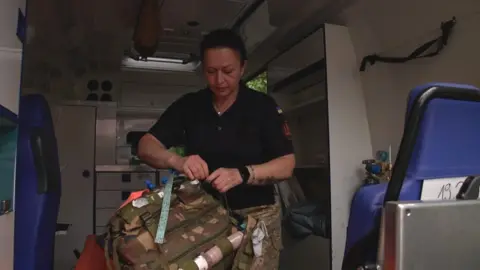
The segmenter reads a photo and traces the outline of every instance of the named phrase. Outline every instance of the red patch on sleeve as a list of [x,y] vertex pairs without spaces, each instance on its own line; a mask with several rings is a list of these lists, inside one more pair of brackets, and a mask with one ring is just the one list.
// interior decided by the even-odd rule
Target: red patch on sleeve
[[292,137],[291,136],[290,128],[289,127],[287,122],[285,121],[283,124],[283,129],[284,135],[288,138]]

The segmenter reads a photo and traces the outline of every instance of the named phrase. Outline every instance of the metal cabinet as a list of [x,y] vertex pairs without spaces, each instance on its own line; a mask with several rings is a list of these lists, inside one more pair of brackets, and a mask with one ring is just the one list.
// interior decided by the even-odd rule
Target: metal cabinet
[[70,269],[76,264],[76,258],[73,253],[74,249],[82,250],[84,245],[85,237],[93,232],[94,190],[94,164],[96,108],[91,106],[58,105],[51,107],[57,141],[62,183],[62,194],[58,219],[58,223],[63,223],[71,225],[66,235],[57,235],[55,245],[55,269],[61,270],[66,269]]
[[58,223],[71,224],[67,234],[57,236],[55,250],[55,270],[71,269],[76,264],[76,258],[73,251],[76,249],[81,251],[87,236],[93,234],[102,234],[108,221],[121,204],[129,195],[133,191],[144,189],[146,180],[158,183],[166,171],[155,170],[147,166],[131,166],[127,164],[118,164],[118,142],[124,132],[118,129],[117,108],[115,103],[106,103],[102,104],[85,102],[78,102],[73,104],[51,105],[52,114],[57,140],[62,181],[62,195]]
[[105,226],[110,218],[123,202],[127,199],[131,192],[141,190],[146,188],[145,180],[148,180],[154,183],[159,181],[160,174],[161,173],[146,166],[112,165],[96,165],[96,182],[95,221],[95,233],[100,234],[104,232]]
[[146,166],[139,165],[135,166],[127,165],[96,165],[96,191],[95,214],[95,230],[96,234],[100,234],[104,232],[105,226],[110,218],[122,203],[127,199],[131,192],[141,190],[146,188],[145,180],[148,180],[158,185],[160,181],[160,178],[167,174],[168,172],[164,170],[156,170]]

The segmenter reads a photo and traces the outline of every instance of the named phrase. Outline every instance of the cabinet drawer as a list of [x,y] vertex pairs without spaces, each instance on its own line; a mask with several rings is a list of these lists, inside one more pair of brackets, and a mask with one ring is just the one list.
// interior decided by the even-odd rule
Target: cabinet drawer
[[144,189],[146,188],[145,181],[149,180],[153,183],[155,183],[155,173],[97,173],[96,177],[97,181],[96,189],[99,191],[104,190],[131,190],[131,191]]
[[129,196],[131,192],[131,190],[121,190],[117,191],[97,191],[96,194],[96,208],[111,208],[118,209],[121,205]]
[[96,209],[96,227],[102,226],[106,226],[110,219],[112,217],[115,212],[117,208],[110,208],[108,209]]

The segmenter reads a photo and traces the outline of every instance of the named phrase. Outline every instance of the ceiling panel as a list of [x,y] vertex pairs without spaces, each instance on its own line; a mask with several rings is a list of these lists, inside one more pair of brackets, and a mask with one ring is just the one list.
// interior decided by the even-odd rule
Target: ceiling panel
[[[53,70],[59,70],[72,76],[80,76],[87,70],[106,70],[119,69],[122,58],[125,50],[131,46],[131,40],[141,1],[132,0],[32,0],[29,6],[29,25],[32,26],[33,39],[29,41],[25,51],[28,58],[26,65],[28,76],[44,77]],[[200,39],[204,33],[220,27],[231,26],[253,0],[164,0],[159,15],[161,25],[165,30],[160,34],[159,52],[175,52],[188,54],[197,52]],[[199,25],[195,27],[188,26],[188,21],[198,21]]]
[[320,29],[303,40],[271,62],[268,66],[268,84],[273,85],[279,81],[284,79],[316,62],[324,58],[324,48],[323,29]]
[[[165,0],[160,13],[160,18],[162,26],[165,30],[160,40],[159,49],[163,51],[180,44],[182,44],[178,49],[183,51],[189,50],[190,53],[195,52],[202,35],[217,28],[231,26],[245,9],[247,5],[252,0]],[[187,23],[191,21],[199,22],[197,26],[189,26]],[[194,47],[194,51],[190,50]]]
[[[246,5],[247,1],[219,0],[165,0],[161,12],[161,19],[163,27],[166,28],[173,29],[178,32],[187,31],[192,33],[192,35],[199,34],[203,31],[210,31],[216,28],[231,24],[240,13]],[[200,24],[196,27],[189,27],[187,24],[188,21],[196,21]]]
[[252,51],[272,33],[275,31],[276,27],[270,25],[268,6],[268,1],[264,1],[247,19],[241,26],[241,32],[248,52]]
[[[273,26],[280,27],[284,25],[288,20],[295,19],[301,16],[301,12],[302,8],[307,7],[311,9],[319,9],[326,5],[326,4],[336,0],[303,0],[299,1],[285,0],[267,0],[270,14],[270,22]],[[340,0],[335,2],[341,2]]]

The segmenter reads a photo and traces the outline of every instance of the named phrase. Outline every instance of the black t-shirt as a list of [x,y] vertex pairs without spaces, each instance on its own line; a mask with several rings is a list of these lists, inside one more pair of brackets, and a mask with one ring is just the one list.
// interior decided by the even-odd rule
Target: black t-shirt
[[[288,128],[281,110],[271,96],[241,86],[236,100],[232,106],[221,115],[217,114],[213,106],[213,93],[208,89],[186,94],[171,104],[149,131],[155,137],[168,148],[181,145],[185,146],[186,154],[191,155],[199,155],[208,165],[210,173],[219,168],[236,168],[249,165],[261,164],[281,156],[293,153],[293,148]],[[274,185],[258,186],[246,185],[242,184],[229,190],[226,194],[229,208],[238,209],[274,203]]]

